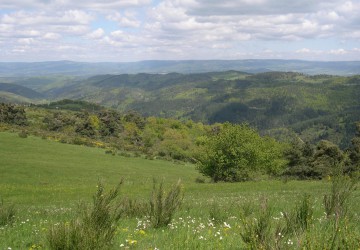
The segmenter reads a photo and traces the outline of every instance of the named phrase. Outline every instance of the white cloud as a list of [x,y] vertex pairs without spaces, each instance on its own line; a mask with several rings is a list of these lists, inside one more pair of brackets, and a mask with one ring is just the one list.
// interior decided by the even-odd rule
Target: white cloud
[[297,53],[302,53],[300,54],[307,53],[311,53],[311,50],[307,48],[303,48],[295,51]]
[[40,0],[2,0],[0,3],[0,8],[5,9],[24,9],[28,8],[35,9],[41,8],[50,10],[57,9],[77,9],[100,10],[113,10],[119,8],[132,7],[148,5],[151,3],[151,0],[100,0],[102,1],[94,0],[79,0],[75,1],[71,0],[52,0],[48,1]]
[[141,22],[138,20],[136,18],[133,14],[128,13],[124,15],[119,14],[121,13],[116,12],[116,13],[108,15],[107,18],[108,19],[117,22],[119,26],[126,27],[131,27],[135,28],[140,27]]
[[104,30],[101,28],[99,28],[95,30],[89,34],[87,36],[92,39],[98,39],[102,38],[105,34]]
[[44,35],[43,36],[44,39],[51,40],[57,40],[61,38],[61,35],[56,33],[49,32]]
[[353,46],[359,43],[360,35],[360,4],[358,0],[347,1],[335,0],[304,0],[300,1],[278,0],[178,0],[102,0],[1,0],[0,5],[2,11],[0,15],[0,37],[2,53],[10,58],[13,53],[22,53],[22,58],[47,58],[89,58],[101,60],[108,58],[117,60],[120,53],[122,60],[147,59],[190,59],[213,58],[232,59],[248,57],[259,58],[264,57],[277,58],[282,56],[288,58],[317,59],[325,56],[329,59],[354,59],[359,52]]
[[330,52],[328,53],[335,55],[343,55],[348,53],[349,52],[343,49],[337,49],[335,50],[330,50]]

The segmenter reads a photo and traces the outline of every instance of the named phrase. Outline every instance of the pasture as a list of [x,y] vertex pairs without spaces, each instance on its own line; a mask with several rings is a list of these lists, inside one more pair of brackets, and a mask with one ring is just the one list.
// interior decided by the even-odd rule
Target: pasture
[[[246,235],[251,232],[254,221],[261,220],[262,212],[266,210],[269,215],[268,224],[274,225],[265,234],[272,235],[278,249],[330,249],[334,244],[356,250],[360,245],[360,210],[357,205],[360,200],[358,191],[354,191],[351,195],[345,218],[331,218],[325,215],[323,203],[324,195],[330,193],[331,180],[311,181],[296,181],[266,180],[238,183],[211,183],[207,180],[203,183],[194,180],[201,177],[194,165],[158,160],[148,160],[141,157],[126,157],[118,155],[106,154],[104,149],[65,144],[35,137],[20,138],[17,134],[1,132],[0,137],[0,197],[6,204],[14,204],[16,210],[15,221],[10,225],[0,226],[0,249],[48,249],[47,232],[52,225],[70,221],[76,215],[79,202],[90,203],[100,181],[105,184],[105,189],[113,187],[123,178],[119,196],[134,199],[144,203],[148,202],[152,189],[154,179],[164,182],[165,190],[181,179],[184,199],[180,208],[175,214],[171,223],[163,228],[152,228],[146,215],[125,216],[120,220],[115,233],[113,249],[234,249],[255,248],[249,243],[258,241],[252,238],[246,243]],[[286,213],[292,211],[300,204],[304,194],[308,194],[312,211],[308,228],[300,232],[282,235],[282,231],[276,231],[286,220]]]

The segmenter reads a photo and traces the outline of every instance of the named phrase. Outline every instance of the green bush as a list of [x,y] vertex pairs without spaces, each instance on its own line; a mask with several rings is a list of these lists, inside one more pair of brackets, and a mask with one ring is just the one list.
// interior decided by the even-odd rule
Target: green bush
[[209,219],[213,221],[218,224],[220,224],[226,221],[227,217],[228,217],[226,213],[225,214],[225,209],[219,206],[217,203],[213,202],[210,208],[209,213]]
[[211,178],[214,182],[223,181],[233,182],[249,180],[260,174],[267,174],[276,175],[282,172],[286,162],[283,156],[283,145],[268,137],[261,137],[257,131],[246,125],[234,125],[227,122],[219,131],[210,135],[203,146],[204,151],[198,155],[198,169],[200,173]]
[[302,199],[296,206],[294,210],[290,212],[283,212],[286,224],[285,228],[282,231],[282,235],[294,235],[296,234],[305,232],[309,227],[313,221],[313,203],[310,196],[306,194],[305,194]]
[[164,191],[163,182],[162,182],[157,186],[156,182],[154,181],[153,189],[150,201],[150,220],[153,227],[156,228],[167,226],[171,221],[174,214],[181,204],[183,199],[183,196],[180,179],[177,184],[173,185],[169,191],[167,192]]
[[332,178],[331,193],[324,195],[323,203],[327,217],[333,216],[337,219],[343,218],[347,214],[348,210],[348,206],[351,196],[356,189],[358,180],[356,179],[350,179],[348,176],[338,175]]
[[242,222],[243,226],[243,230],[240,235],[242,239],[248,247],[248,249],[273,249],[274,237],[272,233],[272,229],[273,225],[272,220],[273,209],[268,205],[267,200],[264,200],[261,206],[260,212],[257,218],[252,218],[254,217],[248,218],[243,218]]
[[98,183],[97,191],[93,198],[93,205],[91,209],[84,205],[81,205],[79,209],[79,215],[74,219],[67,223],[62,223],[58,225],[54,225],[50,227],[47,237],[50,249],[62,250],[85,249],[93,250],[110,248],[114,237],[117,224],[122,214],[122,210],[119,204],[113,204],[118,194],[121,183],[115,188],[106,193],[104,191],[103,183]]
[[24,130],[22,130],[22,131],[18,133],[18,136],[21,138],[27,138],[28,137],[28,133]]

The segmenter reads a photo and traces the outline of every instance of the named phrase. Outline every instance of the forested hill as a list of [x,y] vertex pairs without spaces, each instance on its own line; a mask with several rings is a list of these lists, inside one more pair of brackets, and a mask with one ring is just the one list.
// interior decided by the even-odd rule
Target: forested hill
[[145,74],[99,75],[84,79],[74,78],[49,77],[45,79],[40,77],[24,79],[12,82],[12,84],[23,84],[42,94],[48,100],[59,100],[66,99],[86,101],[115,109],[124,112],[128,110],[135,110],[145,116],[168,117],[179,119],[190,119],[212,124],[217,122],[248,123],[264,134],[269,134],[278,138],[287,137],[294,132],[300,135],[302,139],[315,142],[323,139],[327,139],[345,147],[354,133],[354,122],[360,121],[360,75],[346,77],[342,76],[320,75],[314,76],[291,72],[270,72],[253,74],[236,71],[219,72],[188,74],[173,73],[165,74]]

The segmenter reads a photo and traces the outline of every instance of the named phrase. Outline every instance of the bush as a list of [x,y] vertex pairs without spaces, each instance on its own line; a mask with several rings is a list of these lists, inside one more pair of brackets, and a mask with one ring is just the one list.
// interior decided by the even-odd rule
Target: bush
[[234,125],[227,122],[218,132],[208,137],[203,147],[205,151],[198,155],[198,169],[200,173],[211,178],[214,182],[223,181],[233,182],[240,181],[245,181],[250,179],[259,174],[271,174],[276,175],[283,171],[286,162],[283,158],[283,145],[268,137],[262,137],[253,129],[246,125]]
[[201,177],[199,176],[195,178],[195,182],[198,183],[205,183],[206,181],[204,177]]
[[218,224],[222,224],[221,223],[226,221],[227,217],[227,214],[225,213],[225,209],[219,206],[217,203],[213,202],[213,203],[210,208],[209,213],[209,219],[213,221]]
[[16,211],[14,207],[14,205],[5,205],[3,201],[4,200],[1,200],[0,205],[0,226],[11,225],[13,222],[15,218],[15,215]]
[[167,192],[165,192],[163,186],[163,181],[157,186],[156,182],[154,181],[153,189],[150,201],[150,220],[153,227],[156,228],[167,226],[171,221],[174,214],[181,204],[183,199],[183,195],[181,187],[181,182],[180,180]]
[[332,178],[331,194],[325,194],[323,202],[325,210],[327,217],[333,216],[337,219],[343,218],[346,214],[348,210],[348,203],[352,194],[356,189],[358,179],[351,179],[346,176],[338,175]]
[[24,130],[22,130],[22,131],[18,133],[18,136],[21,138],[27,138],[28,137],[28,133]]
[[274,240],[274,236],[272,233],[272,219],[273,209],[268,204],[265,199],[261,205],[260,213],[257,218],[252,218],[248,219],[248,218],[243,219],[243,232],[240,234],[242,239],[250,249],[273,249],[272,245]]
[[118,194],[121,183],[116,188],[109,191],[110,192],[105,193],[102,183],[98,183],[97,191],[93,198],[93,207],[90,209],[84,205],[80,205],[78,217],[70,221],[70,222],[52,226],[49,231],[47,237],[50,249],[62,250],[79,249],[97,250],[98,249],[107,249],[111,247],[112,241],[115,235],[115,231],[118,222],[122,214],[122,209],[114,205],[114,201]]
[[287,212],[283,212],[286,224],[285,228],[282,231],[282,235],[294,235],[298,232],[302,232],[301,233],[305,232],[313,221],[313,204],[310,196],[306,194],[305,193],[302,200],[297,205],[293,211],[288,213]]

